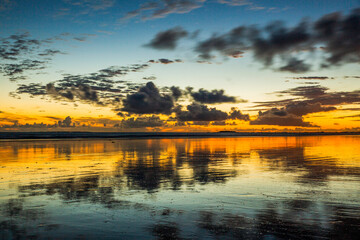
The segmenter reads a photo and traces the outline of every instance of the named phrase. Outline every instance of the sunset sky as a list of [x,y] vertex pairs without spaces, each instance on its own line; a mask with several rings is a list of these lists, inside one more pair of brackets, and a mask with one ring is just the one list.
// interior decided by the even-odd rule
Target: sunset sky
[[277,130],[329,131],[334,130],[360,130],[360,0],[304,0],[300,1],[276,0],[131,0],[0,0],[0,131],[199,131],[234,130],[238,131]]

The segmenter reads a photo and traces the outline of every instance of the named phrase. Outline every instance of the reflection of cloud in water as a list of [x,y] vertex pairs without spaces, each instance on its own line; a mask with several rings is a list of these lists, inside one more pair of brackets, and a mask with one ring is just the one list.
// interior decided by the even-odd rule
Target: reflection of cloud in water
[[[227,239],[292,238],[335,238],[350,239],[359,234],[360,224],[359,200],[360,164],[352,159],[360,159],[360,151],[355,148],[359,143],[360,138],[334,137],[312,138],[243,138],[191,139],[57,141],[5,142],[0,146],[1,164],[0,173],[3,178],[0,187],[5,195],[0,201],[1,217],[0,230],[10,236],[22,238],[51,236],[56,233],[70,234],[77,228],[66,222],[79,218],[83,227],[78,234],[96,234],[85,224],[91,220],[95,226],[104,230],[96,232],[98,238],[109,230],[116,232],[118,237],[132,225],[138,226],[138,238],[178,239],[209,238]],[[352,161],[337,152],[345,149],[351,152]]]

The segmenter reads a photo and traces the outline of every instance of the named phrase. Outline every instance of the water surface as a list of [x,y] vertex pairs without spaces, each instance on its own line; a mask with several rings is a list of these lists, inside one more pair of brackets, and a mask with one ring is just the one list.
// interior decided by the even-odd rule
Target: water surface
[[315,137],[256,137],[183,139],[60,140],[0,141],[0,239],[171,239],[357,239],[360,233],[360,136],[319,136]]

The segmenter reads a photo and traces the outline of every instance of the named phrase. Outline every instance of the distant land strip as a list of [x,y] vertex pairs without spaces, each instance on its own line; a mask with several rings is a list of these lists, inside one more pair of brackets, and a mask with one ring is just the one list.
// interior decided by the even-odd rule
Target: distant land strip
[[0,139],[4,140],[23,139],[92,139],[90,138],[99,139],[103,138],[106,139],[112,138],[113,139],[122,139],[127,138],[131,139],[136,138],[201,138],[224,137],[232,137],[273,136],[320,136],[343,135],[360,135],[360,132],[246,132],[224,131],[218,132],[0,132]]

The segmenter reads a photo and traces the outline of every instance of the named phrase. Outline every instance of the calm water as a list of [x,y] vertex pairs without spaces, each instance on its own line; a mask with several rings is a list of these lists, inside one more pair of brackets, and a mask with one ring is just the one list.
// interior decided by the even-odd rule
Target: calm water
[[253,137],[192,139],[92,140],[70,140],[64,141],[48,140],[0,142],[0,239],[19,238],[24,239],[219,239],[357,239],[360,235],[360,136],[325,136],[321,137]]

